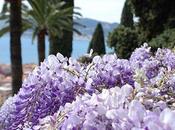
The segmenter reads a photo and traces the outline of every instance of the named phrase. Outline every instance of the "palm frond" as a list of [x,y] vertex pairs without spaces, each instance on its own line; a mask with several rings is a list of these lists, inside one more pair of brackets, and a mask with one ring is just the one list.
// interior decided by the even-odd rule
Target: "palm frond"
[[33,44],[36,37],[39,31],[38,27],[37,29],[36,27],[33,31],[32,36],[32,44]]
[[73,28],[73,32],[74,32],[79,35],[82,35],[82,33],[78,30],[75,28]]
[[6,26],[1,29],[0,30],[0,37],[1,37],[10,31],[10,26],[8,25]]
[[7,14],[5,13],[9,12],[9,3],[5,1],[2,8],[1,13],[2,14]]
[[42,21],[46,20],[45,19],[44,14],[45,16],[46,11],[45,10],[46,6],[45,8],[46,3],[45,5],[46,0],[28,0],[29,3],[32,9],[29,11],[29,15],[33,16],[35,19],[38,19],[36,20],[41,23],[38,24],[42,24]]

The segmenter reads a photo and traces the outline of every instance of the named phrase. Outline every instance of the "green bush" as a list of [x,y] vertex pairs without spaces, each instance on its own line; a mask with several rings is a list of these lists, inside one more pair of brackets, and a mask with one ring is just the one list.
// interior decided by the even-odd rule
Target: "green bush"
[[158,37],[152,39],[149,43],[150,46],[152,47],[153,51],[157,50],[157,48],[170,48],[170,49],[174,48],[175,44],[175,29],[168,29],[166,30],[161,34],[157,36]]
[[134,29],[129,28],[129,27],[120,26],[115,29],[114,30],[113,32],[109,33],[108,38],[108,42],[107,40],[109,47],[114,48],[115,51],[120,58],[129,58],[133,50],[139,46],[138,41],[138,35],[136,30]]

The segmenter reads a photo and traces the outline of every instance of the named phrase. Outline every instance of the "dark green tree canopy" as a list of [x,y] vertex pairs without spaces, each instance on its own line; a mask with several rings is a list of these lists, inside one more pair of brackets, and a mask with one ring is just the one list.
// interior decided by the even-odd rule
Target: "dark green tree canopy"
[[[73,12],[73,8],[72,6],[68,7],[66,2],[62,0],[27,0],[27,1],[31,8],[29,8],[23,3],[21,9],[22,7],[22,32],[23,32],[29,29],[32,29],[33,33],[33,41],[36,36],[38,40],[38,55],[39,63],[43,61],[45,57],[45,36],[48,35],[50,39],[50,45],[53,49],[54,48],[55,42],[51,42],[55,40],[55,36],[59,38],[63,37],[64,31],[72,32],[72,27],[73,21],[72,23]],[[5,20],[5,25],[0,31],[0,36],[1,36],[9,31],[9,8],[7,3],[5,3],[1,13],[0,16],[0,20]]]
[[136,48],[139,46],[138,42],[138,38],[137,31],[128,27],[126,27],[121,25],[115,29],[114,30],[113,32],[109,33],[108,37],[108,41],[107,42],[109,46],[110,47],[112,48],[113,47],[117,55],[121,58],[129,58],[132,52]]
[[121,23],[120,24],[126,27],[133,27],[134,23],[133,18],[133,13],[130,1],[128,0],[126,0],[124,5],[121,17]]
[[146,39],[150,40],[160,34],[167,28],[174,28],[175,26],[175,0],[131,0],[132,5],[134,9],[135,15],[139,18],[139,22],[138,22],[140,30],[145,34]]
[[73,12],[74,6],[74,0],[60,0],[66,3],[65,4],[63,7],[63,9],[70,8],[72,8],[71,13],[72,16],[70,18],[71,21],[70,30],[67,30],[63,29],[62,32],[62,37],[55,36],[51,36],[50,38],[50,42],[53,44],[50,44],[50,52],[48,53],[56,55],[59,52],[65,56],[66,57],[70,57],[72,52],[72,48],[73,34],[73,29],[74,31],[73,24],[73,16],[74,10]]
[[105,46],[104,34],[102,25],[100,24],[102,23],[98,23],[97,25],[91,41],[89,45],[88,52],[89,53],[92,48],[95,54],[96,52],[98,55],[105,54],[106,53]]
[[153,51],[156,51],[158,47],[159,48],[170,48],[170,49],[175,47],[175,29],[168,29],[166,30],[161,34],[157,36],[158,37],[152,39],[149,43],[149,44],[152,48]]

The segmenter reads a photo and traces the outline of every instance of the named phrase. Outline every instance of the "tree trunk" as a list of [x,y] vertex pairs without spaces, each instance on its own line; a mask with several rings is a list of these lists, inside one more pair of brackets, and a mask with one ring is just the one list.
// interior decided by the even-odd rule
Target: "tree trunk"
[[40,63],[44,61],[45,57],[45,30],[41,30],[38,34],[38,38],[37,36],[38,40],[38,44],[37,42],[38,48],[38,61],[40,66]]
[[54,54],[52,55],[56,55],[59,51],[60,50],[59,47],[60,49],[59,44],[59,40],[60,40],[58,36],[50,36],[49,39],[50,42],[49,46],[50,50],[49,51],[49,55]]
[[65,30],[63,32],[63,37],[60,39],[59,39],[58,43],[59,41],[59,47],[60,45],[59,52],[60,52],[66,57],[71,57],[72,52],[73,48],[72,50],[73,46],[72,47],[73,36],[73,32]]
[[[64,30],[63,32],[63,36],[60,40],[61,48],[60,50],[63,55],[67,57],[70,57],[72,53],[72,48],[73,34],[73,23],[72,25],[72,31],[70,31]],[[66,2],[65,8],[70,7],[74,7],[74,0],[61,0],[65,2]],[[73,22],[73,18],[72,16],[72,20]],[[73,14],[73,9],[72,12]]]
[[22,29],[21,20],[21,0],[11,0],[10,3],[10,46],[11,58],[11,62],[12,80],[12,93],[15,94],[17,93],[22,85],[22,64],[21,47],[21,27]]
[[[57,37],[59,36],[55,36],[51,38],[50,39],[50,47],[49,47],[50,49],[49,54],[54,54],[54,55],[58,53],[59,52],[65,56],[66,57],[70,57],[72,52],[72,48],[73,34],[73,30],[71,31],[63,30],[63,34],[62,38]],[[74,0],[61,0],[67,3],[65,4],[64,8],[73,7],[74,5]],[[72,27],[73,29],[73,25],[72,23]],[[73,9],[72,12],[73,14]],[[73,16],[72,19],[73,21]]]

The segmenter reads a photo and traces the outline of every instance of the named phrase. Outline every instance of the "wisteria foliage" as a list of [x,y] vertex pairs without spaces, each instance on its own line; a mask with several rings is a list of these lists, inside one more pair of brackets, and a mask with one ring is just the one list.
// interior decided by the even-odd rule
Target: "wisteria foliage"
[[175,53],[168,49],[158,49],[155,54],[151,53],[151,48],[145,44],[141,47],[136,49],[132,54],[129,60],[125,59],[120,59],[115,55],[107,54],[101,57],[96,55],[90,64],[83,64],[72,58],[66,58],[58,53],[57,56],[51,55],[39,66],[34,69],[23,83],[23,85],[18,94],[8,99],[0,109],[0,129],[5,130],[88,130],[175,130],[175,66]]

